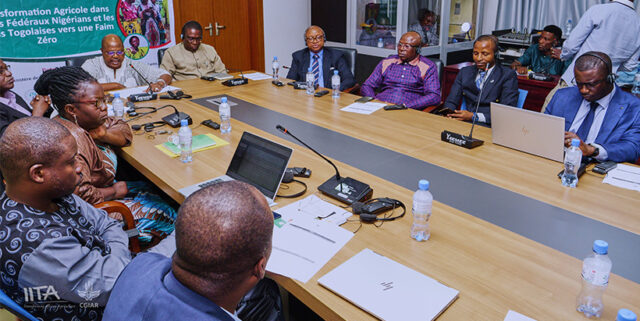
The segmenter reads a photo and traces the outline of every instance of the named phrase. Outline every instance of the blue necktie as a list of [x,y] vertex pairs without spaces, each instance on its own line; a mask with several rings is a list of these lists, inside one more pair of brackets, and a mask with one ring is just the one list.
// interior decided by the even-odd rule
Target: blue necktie
[[314,76],[314,84],[317,85],[318,85],[319,75],[319,57],[316,53],[313,57],[312,69]]
[[480,70],[479,72],[479,76],[477,80],[476,81],[476,85],[478,89],[481,89],[481,85],[487,72],[485,71]]
[[579,138],[583,141],[586,141],[594,119],[595,113],[595,111],[599,105],[597,102],[591,102],[590,105],[590,109],[581,125],[580,126],[576,133]]

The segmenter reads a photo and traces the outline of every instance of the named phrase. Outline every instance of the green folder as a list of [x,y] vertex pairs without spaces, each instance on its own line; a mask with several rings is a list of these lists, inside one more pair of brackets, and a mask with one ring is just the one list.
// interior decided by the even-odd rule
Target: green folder
[[[192,151],[195,152],[202,149],[215,145],[216,143],[212,138],[204,134],[193,136],[192,143]],[[162,144],[162,145],[171,152],[179,155],[181,151],[179,146],[178,146],[170,142],[166,142]]]

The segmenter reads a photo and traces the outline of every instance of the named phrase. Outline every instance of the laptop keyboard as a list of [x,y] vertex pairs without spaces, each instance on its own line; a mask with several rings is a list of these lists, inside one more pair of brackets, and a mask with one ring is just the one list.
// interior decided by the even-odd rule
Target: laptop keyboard
[[199,184],[198,187],[203,188],[207,187],[208,186],[216,184],[224,181],[224,180],[220,178]]

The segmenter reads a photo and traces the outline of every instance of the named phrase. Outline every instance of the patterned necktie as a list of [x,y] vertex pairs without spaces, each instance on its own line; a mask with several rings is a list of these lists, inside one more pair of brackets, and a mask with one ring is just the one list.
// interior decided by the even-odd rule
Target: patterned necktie
[[478,89],[481,89],[481,85],[487,72],[482,70],[479,71],[479,76],[477,80],[476,81],[476,85]]
[[315,85],[318,85],[319,77],[319,56],[316,54],[314,54],[313,57],[312,70],[314,75]]
[[597,102],[591,102],[590,105],[590,109],[581,125],[576,133],[578,137],[584,141],[586,141],[594,119],[595,113],[595,111],[599,105]]

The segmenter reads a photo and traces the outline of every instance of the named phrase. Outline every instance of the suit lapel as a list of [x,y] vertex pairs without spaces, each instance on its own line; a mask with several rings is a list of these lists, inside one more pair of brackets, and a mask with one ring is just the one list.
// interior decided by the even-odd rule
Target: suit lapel
[[502,77],[502,71],[497,65],[495,66],[494,66],[492,71],[487,78],[484,83],[481,97],[479,97],[479,101],[483,101],[481,100],[488,95],[494,87],[496,83],[496,81]]
[[330,81],[332,75],[331,66],[332,68],[331,63],[332,59],[330,51],[325,48],[323,50],[323,58],[322,62],[323,66],[323,79],[325,83],[324,85],[322,86],[330,88],[330,85],[326,86],[327,81],[331,82]]
[[302,75],[301,75],[304,82],[306,79],[306,74],[310,65],[310,51],[311,50],[307,49],[303,52],[302,63],[302,65],[304,69],[302,71]]
[[601,144],[607,141],[608,138],[611,133],[620,120],[623,114],[630,103],[621,101],[622,96],[619,92],[621,89],[617,87],[615,89],[614,95],[611,100],[608,107],[599,132],[596,138],[595,143]]

